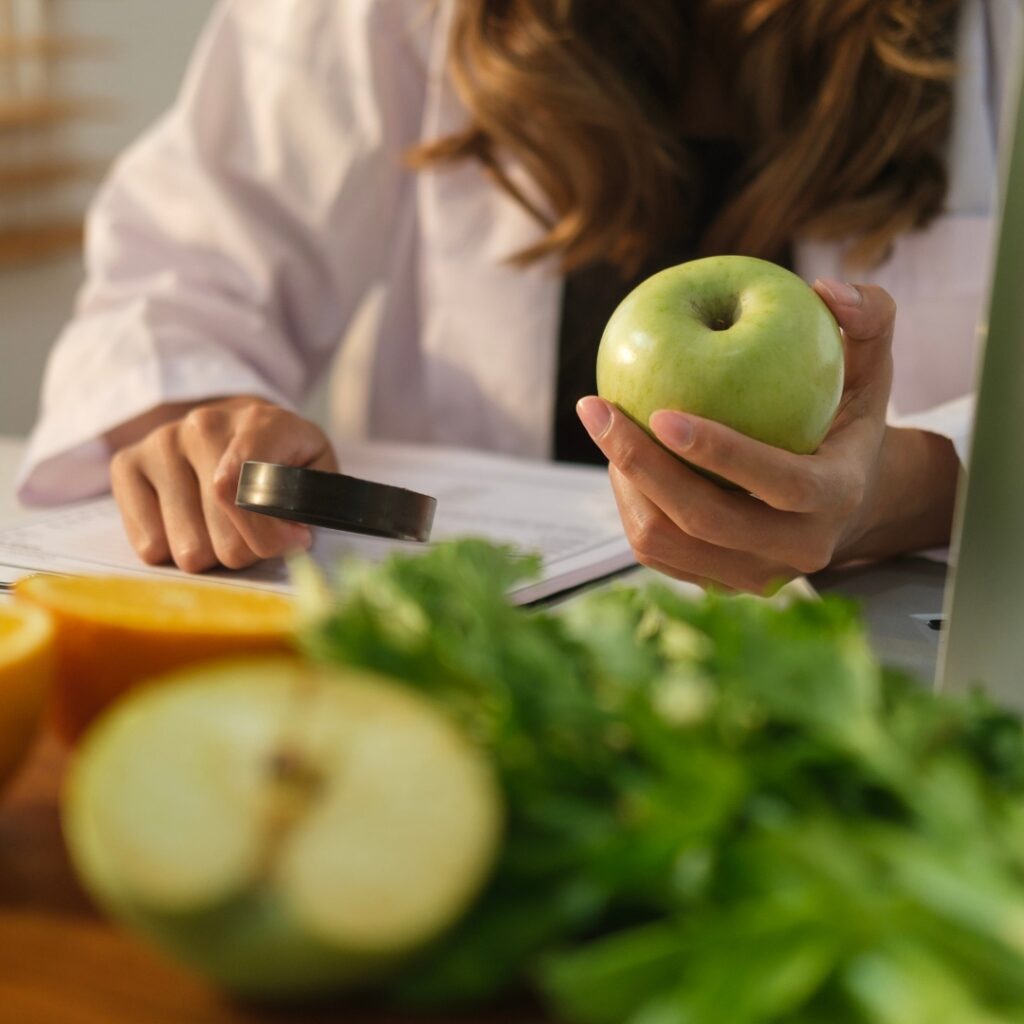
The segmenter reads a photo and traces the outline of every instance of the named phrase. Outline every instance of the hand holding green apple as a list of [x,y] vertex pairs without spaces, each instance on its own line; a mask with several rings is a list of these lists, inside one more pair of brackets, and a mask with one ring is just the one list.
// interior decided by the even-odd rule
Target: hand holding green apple
[[[577,407],[584,425],[609,460],[611,479],[627,535],[640,562],[669,575],[703,585],[762,592],[785,580],[844,559],[881,557],[946,541],[958,463],[950,441],[925,432],[886,427],[886,413],[891,383],[895,302],[881,287],[818,280],[812,289],[764,261],[720,257],[721,289],[673,296],[672,279],[657,274],[628,297],[610,320],[597,366],[600,396],[585,397]],[[673,331],[678,348],[691,338],[690,355],[676,352],[650,359],[668,347],[657,333]],[[707,259],[698,278],[706,290],[717,266]],[[721,488],[708,475],[732,482],[739,490]],[[634,368],[646,365],[646,385]],[[830,320],[842,330],[842,349]]]

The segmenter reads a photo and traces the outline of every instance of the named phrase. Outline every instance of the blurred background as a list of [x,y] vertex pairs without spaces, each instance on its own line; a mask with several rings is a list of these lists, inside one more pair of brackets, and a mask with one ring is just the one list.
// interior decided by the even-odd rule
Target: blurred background
[[0,434],[26,434],[34,421],[42,370],[49,349],[67,317],[82,276],[80,241],[82,213],[111,159],[169,105],[180,81],[189,53],[214,0],[0,0]]

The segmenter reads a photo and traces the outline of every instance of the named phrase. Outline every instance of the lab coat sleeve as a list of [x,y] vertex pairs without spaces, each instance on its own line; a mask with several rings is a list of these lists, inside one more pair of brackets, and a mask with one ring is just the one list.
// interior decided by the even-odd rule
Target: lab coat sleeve
[[894,417],[891,421],[894,426],[919,429],[948,438],[951,442],[962,465],[966,466],[968,462],[975,409],[975,395],[969,394],[915,414],[904,416]]
[[331,357],[362,297],[383,272],[401,194],[407,186],[402,154],[416,138],[419,115],[408,98],[422,92],[415,48],[407,37],[407,8],[397,0],[304,0],[300,5],[270,0],[221,0],[203,34],[174,108],[119,160],[93,206],[87,221],[86,278],[73,319],[55,345],[44,378],[41,412],[19,480],[19,498],[29,503],[78,499],[108,489],[108,452],[104,432],[163,403],[254,393],[287,407],[299,402]]

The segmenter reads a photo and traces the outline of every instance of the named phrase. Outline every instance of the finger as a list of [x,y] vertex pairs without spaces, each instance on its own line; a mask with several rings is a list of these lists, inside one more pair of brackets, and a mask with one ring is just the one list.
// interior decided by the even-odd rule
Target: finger
[[[790,508],[810,507],[812,493],[786,495],[784,482],[773,489],[770,474],[762,481],[719,473],[741,485],[763,483],[762,490],[769,491],[779,507],[770,507],[762,494],[755,497],[727,490],[687,467],[611,404],[591,395],[579,402],[580,417],[611,464],[666,515],[681,532],[712,545],[742,552],[753,552],[800,567],[806,543],[806,524],[788,514]],[[720,466],[729,469],[724,458]],[[791,459],[800,458],[784,452]]]
[[239,477],[245,461],[258,460],[331,472],[337,472],[338,462],[333,448],[318,428],[295,417],[295,430],[282,429],[279,419],[273,426],[265,421],[239,430],[231,440],[212,469],[212,487],[216,499],[251,546],[264,557],[273,557],[296,549],[307,550],[312,542],[312,533],[308,527],[295,523],[288,523],[241,509],[235,504]]
[[650,567],[670,567],[674,577],[706,580],[730,589],[764,593],[775,588],[778,580],[792,578],[793,570],[749,552],[739,552],[709,544],[680,531],[665,514],[613,466],[610,471],[613,490],[627,537],[640,564]]
[[151,565],[159,565],[171,561],[171,553],[164,526],[158,496],[139,468],[134,455],[122,450],[113,459],[110,466],[112,492],[117,504],[126,533],[132,546],[142,560]]
[[248,548],[261,559],[278,557],[294,551],[308,550],[312,543],[312,531],[308,526],[239,508],[234,502],[237,491],[237,478],[228,484],[220,474],[222,462],[216,454],[203,464],[204,482],[206,486],[208,504],[216,510],[216,515],[223,518],[244,541]]
[[176,565],[186,572],[197,573],[214,567],[218,561],[201,500],[199,484],[192,467],[178,446],[173,430],[161,429],[152,434],[147,442],[148,452],[142,463],[142,468],[158,499],[171,556]]
[[273,516],[241,509],[235,506],[225,510],[219,499],[215,499],[218,507],[225,515],[249,548],[261,559],[277,558],[295,552],[309,550],[313,542],[312,528],[301,523],[279,519]]
[[728,594],[737,594],[742,592],[726,586],[716,581],[694,575],[680,570],[668,564],[660,563],[654,559],[644,563],[644,567],[676,580],[697,586],[704,590],[714,590]]
[[[657,438],[670,450],[694,465],[720,476],[765,502],[775,509],[784,512],[813,513],[828,506],[828,475],[820,460],[794,454],[756,440],[717,422],[671,410],[659,410],[651,415],[650,426]],[[785,527],[781,519],[776,516],[772,525],[776,529]]]
[[244,534],[236,525],[217,499],[210,486],[200,486],[199,495],[203,513],[217,561],[226,568],[237,570],[246,568],[261,560],[262,556],[249,544]]
[[[338,459],[330,442],[322,431],[295,416],[293,429],[281,429],[280,421],[271,425],[264,419],[239,430],[230,440],[213,471],[213,486],[219,502],[243,528],[246,522],[255,530],[262,530],[261,521],[272,521],[267,517],[244,511],[235,504],[243,465],[251,460],[276,463],[286,466],[300,466],[332,473],[338,471]],[[292,524],[293,530],[287,536],[294,541],[297,537],[307,544],[312,539],[308,528]]]
[[828,279],[817,279],[813,287],[829,307],[847,338],[858,343],[888,345],[892,341],[896,311],[895,301],[887,291],[880,287],[872,285],[856,285]]
[[282,430],[279,420],[272,423],[257,413],[248,424],[241,424],[227,444],[214,470],[214,481],[218,496],[222,502],[233,506],[241,469],[245,461],[256,460],[333,472],[338,470],[338,461],[332,446],[320,430],[313,425],[295,417],[295,430]]
[[[766,509],[745,496],[725,493],[716,487],[706,511],[694,509],[670,514],[675,524],[706,541],[753,552],[807,575],[818,571],[831,564],[836,544],[821,522],[859,507],[865,486],[852,467],[858,464],[835,438],[828,450],[838,457],[800,456],[760,442],[717,422],[664,409],[652,414],[651,427],[662,443],[688,461],[733,482],[770,507]],[[719,529],[696,532],[685,527],[684,522],[700,524],[713,521]],[[699,502],[703,496],[694,487],[684,495],[687,502]],[[852,432],[845,443],[848,449],[861,441]],[[728,523],[722,518],[725,510],[731,510],[735,520]],[[665,512],[670,511],[654,495],[648,494]],[[725,536],[740,542],[722,543]],[[685,499],[677,495],[675,504]]]
[[[311,530],[303,525],[245,512],[236,506],[237,474],[245,458],[258,457],[267,461],[279,461],[281,446],[274,450],[272,425],[282,423],[282,411],[262,403],[240,413],[216,407],[196,409],[182,423],[183,444],[199,479],[202,503],[215,551],[221,563],[230,568],[243,568],[260,559],[276,557],[291,551],[308,549],[312,542]],[[233,481],[225,480],[221,470],[225,454],[233,449],[244,453]],[[267,439],[262,442],[255,425],[263,425],[262,435]],[[245,451],[243,443],[255,451]]]
[[[216,560],[225,567],[236,570],[248,567],[263,558],[275,556],[292,547],[300,546],[302,541],[287,543],[288,528],[292,525],[267,518],[265,525],[257,523],[254,527],[237,523],[233,515],[234,507],[225,507],[218,497],[213,482],[214,471],[223,450],[223,444],[218,436],[205,436],[192,430],[185,435],[188,459],[193,469],[199,490],[199,500]],[[266,517],[251,517],[258,520]]]
[[896,305],[890,294],[880,287],[871,285],[852,285],[830,280],[817,280],[814,287],[832,311],[842,329],[845,342],[846,384],[844,403],[854,402],[873,410],[887,406],[892,381],[892,345],[895,327]]
[[336,453],[331,445],[327,444],[316,458],[305,464],[307,468],[321,470],[327,472],[339,472],[339,465]]

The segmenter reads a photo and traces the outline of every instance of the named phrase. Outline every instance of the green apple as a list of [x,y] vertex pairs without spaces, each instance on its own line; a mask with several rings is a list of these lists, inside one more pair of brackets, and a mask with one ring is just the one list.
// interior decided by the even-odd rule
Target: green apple
[[844,357],[841,333],[833,316],[818,294],[792,272],[764,260],[739,256],[720,256],[696,260],[658,272],[635,288],[615,310],[602,336],[597,361],[597,391],[648,431],[650,415],[661,408],[682,411],[723,423],[746,435],[801,455],[814,452],[828,431],[843,391]]
[[173,954],[229,990],[249,996],[293,996],[350,987],[385,972],[438,936],[461,916],[486,879],[498,846],[502,818],[501,799],[487,760],[435,706],[408,688],[353,670],[327,673],[293,658],[216,662],[181,673],[124,699],[90,732],[71,766],[62,801],[64,831],[72,862],[89,892],[111,915],[146,933]]

